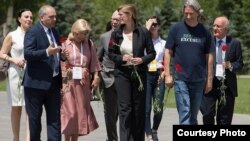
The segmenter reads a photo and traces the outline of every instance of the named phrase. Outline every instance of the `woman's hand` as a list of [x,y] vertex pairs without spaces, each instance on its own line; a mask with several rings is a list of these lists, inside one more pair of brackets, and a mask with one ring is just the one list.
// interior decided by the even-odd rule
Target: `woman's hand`
[[133,57],[127,54],[125,54],[124,56],[123,54],[122,60],[128,62],[130,62],[132,58]]
[[94,91],[95,90],[98,88],[100,82],[100,78],[98,76],[94,76],[94,78],[92,82],[91,87]]
[[[25,60],[21,59],[11,58],[11,61],[15,64],[20,68],[24,68],[25,64]],[[9,60],[10,60],[10,59],[9,58]]]
[[67,60],[67,59],[69,56],[69,51],[65,48],[61,48],[61,56],[63,60]]
[[138,65],[142,63],[143,63],[143,62],[142,58],[138,57],[134,57],[136,58],[131,58],[130,62],[134,64],[134,65]]

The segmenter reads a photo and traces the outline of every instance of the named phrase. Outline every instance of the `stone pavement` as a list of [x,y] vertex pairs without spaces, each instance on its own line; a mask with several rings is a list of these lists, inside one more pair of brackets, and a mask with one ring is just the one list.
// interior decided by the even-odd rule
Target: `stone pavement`
[[[12,136],[10,116],[10,108],[7,103],[7,97],[5,92],[0,92],[0,141],[10,141],[12,140]],[[96,102],[91,102],[95,115],[99,124],[99,128],[88,135],[87,136],[83,136],[79,138],[79,141],[105,141],[106,137],[106,131],[105,127],[102,102],[98,101],[94,101]],[[160,141],[172,141],[172,125],[174,124],[178,124],[178,117],[177,112],[175,108],[167,108],[164,112],[163,118],[160,126],[158,132]],[[234,114],[233,124],[245,124],[250,125],[250,115]],[[21,126],[20,141],[25,141],[25,114],[23,114],[22,117]],[[43,114],[42,121],[42,132],[41,139],[42,141],[46,141],[46,131],[45,118],[45,114]],[[199,122],[201,125],[201,114],[199,114]]]

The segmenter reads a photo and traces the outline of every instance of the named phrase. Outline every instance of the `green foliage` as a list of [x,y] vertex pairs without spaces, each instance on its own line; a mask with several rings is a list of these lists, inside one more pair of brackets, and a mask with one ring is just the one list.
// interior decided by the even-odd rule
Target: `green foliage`
[[161,26],[160,35],[165,39],[167,38],[167,34],[169,31],[170,26],[176,22],[177,20],[178,22],[178,17],[180,17],[180,14],[178,14],[180,9],[176,8],[178,9],[173,9],[174,4],[172,0],[165,0],[165,4],[164,2],[162,9],[157,8],[155,9],[156,15],[160,18],[161,22]]
[[[237,79],[238,83],[238,97],[236,97],[234,112],[240,114],[250,114],[250,106],[249,102],[250,96],[250,87],[249,89],[250,83],[250,78],[240,78],[240,77]],[[169,95],[167,97],[167,92],[166,92],[164,101],[165,101],[166,108],[172,108],[176,107],[175,94],[174,96],[174,91],[173,87],[170,91]]]
[[246,114],[250,114],[250,106],[249,102],[250,96],[250,79],[248,78],[238,78],[238,97],[236,98],[235,105],[235,112],[237,113]]
[[70,32],[71,28],[72,25],[75,20],[79,15],[80,17],[80,13],[74,13],[74,11],[78,11],[77,3],[72,2],[67,0],[62,0],[57,3],[56,3],[54,7],[56,8],[57,12],[57,27],[60,33],[61,37],[67,37]]
[[5,91],[6,89],[6,81],[0,81],[0,91]]
[[[107,22],[110,21],[110,18],[113,12],[117,9],[119,5],[126,3],[130,3],[135,4],[138,10],[138,19],[140,24],[144,25],[147,18],[153,15],[158,16],[161,20],[162,24],[161,25],[160,35],[165,39],[166,39],[170,26],[176,22],[180,21],[183,17],[182,12],[183,4],[183,0],[114,0],[35,0],[1,0],[0,11],[0,25],[6,22],[7,10],[10,3],[13,2],[14,8],[14,17],[16,17],[16,13],[22,8],[29,8],[33,13],[34,18],[34,22],[38,21],[37,13],[41,5],[46,4],[50,4],[56,8],[58,16],[57,19],[57,27],[59,31],[61,36],[67,36],[71,29],[71,26],[75,20],[79,18],[83,18],[87,20],[90,24],[92,28],[91,37],[94,42],[98,42],[101,33],[105,32],[105,27]],[[249,0],[198,0],[200,4],[202,9],[204,10],[203,14],[206,19],[205,23],[210,27],[215,17],[225,15],[231,20],[230,33],[232,36],[237,38],[241,41],[242,45],[244,60],[244,64],[243,70],[239,73],[246,74],[250,73],[250,17],[249,19],[250,12],[250,4]],[[12,30],[16,28],[15,20],[14,19],[10,28]]]

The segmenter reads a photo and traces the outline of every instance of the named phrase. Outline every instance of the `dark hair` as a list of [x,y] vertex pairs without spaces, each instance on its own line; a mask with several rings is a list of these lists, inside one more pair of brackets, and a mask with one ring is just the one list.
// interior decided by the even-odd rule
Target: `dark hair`
[[155,16],[152,16],[148,18],[148,20],[151,19],[156,19],[158,25],[161,25],[161,21],[160,21],[159,17]]
[[16,22],[18,25],[19,26],[22,24],[19,22],[19,18],[21,18],[23,12],[28,11],[32,11],[30,9],[24,8],[22,9],[20,9],[16,18]]

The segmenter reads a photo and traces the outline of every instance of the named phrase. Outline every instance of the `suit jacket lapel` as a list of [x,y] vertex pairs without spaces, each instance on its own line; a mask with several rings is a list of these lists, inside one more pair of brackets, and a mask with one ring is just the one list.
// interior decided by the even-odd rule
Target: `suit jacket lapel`
[[44,41],[46,41],[48,45],[50,44],[49,40],[45,31],[42,25],[41,24],[40,22],[39,24],[39,29],[41,34],[41,38],[42,37]]
[[[216,67],[216,61],[217,57],[216,59],[217,53],[216,55],[217,46],[216,46],[214,52],[213,53],[214,58],[213,61],[214,71]],[[214,40],[215,46],[216,44],[216,38],[214,38]]]
[[225,59],[226,61],[230,60],[229,56],[230,57],[229,53],[230,55],[231,46],[231,42],[232,38],[229,36],[227,36],[226,39],[227,51],[226,49]]

